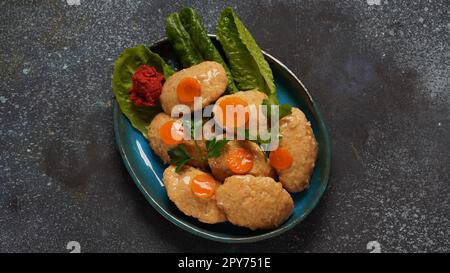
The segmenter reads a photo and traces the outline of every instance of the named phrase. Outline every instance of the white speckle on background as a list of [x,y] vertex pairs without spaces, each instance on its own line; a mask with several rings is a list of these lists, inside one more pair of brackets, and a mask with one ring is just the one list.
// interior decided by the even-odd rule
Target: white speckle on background
[[438,128],[439,127],[442,125],[440,121],[438,124]]
[[81,1],[79,0],[67,0],[67,4],[70,6],[75,5],[81,5]]
[[419,20],[420,23],[423,23],[424,22],[424,18],[420,17]]
[[67,64],[64,64],[62,68],[62,69],[66,70],[64,69],[67,69],[68,65],[67,67]]
[[367,4],[370,5],[381,5],[381,0],[367,0]]
[[6,97],[2,96],[0,96],[0,102],[2,103],[6,103],[7,99]]
[[22,71],[23,74],[27,75],[29,73],[30,69],[31,68],[24,68]]

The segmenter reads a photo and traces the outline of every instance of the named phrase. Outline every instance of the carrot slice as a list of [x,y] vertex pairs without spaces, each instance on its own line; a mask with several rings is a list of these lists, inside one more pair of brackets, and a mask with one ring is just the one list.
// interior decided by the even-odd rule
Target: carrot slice
[[161,138],[164,143],[168,145],[174,145],[183,142],[184,133],[183,129],[184,129],[182,124],[178,122],[171,120],[167,122],[161,127],[160,126],[159,133]]
[[178,84],[177,89],[177,95],[178,99],[181,103],[188,104],[193,102],[195,97],[199,97],[201,94],[201,87],[200,82],[196,79],[192,77],[186,77],[181,80]]
[[271,152],[270,153],[269,158],[271,166],[275,168],[275,169],[279,171],[287,169],[291,167],[293,162],[293,160],[292,156],[288,150],[283,148],[278,148],[278,149]]
[[213,196],[215,192],[217,183],[215,179],[211,176],[207,174],[201,174],[194,177],[191,182],[191,189],[195,196],[199,197],[200,198],[208,198]]
[[245,174],[249,172],[252,168],[253,166],[253,157],[251,153],[245,149],[243,148],[238,148],[230,151],[227,156],[227,160],[226,158],[228,168],[234,173],[237,174]]
[[[238,127],[242,127],[246,125],[249,119],[248,103],[244,100],[240,98],[236,97],[225,97],[219,104],[220,109],[221,107],[222,112],[222,116],[218,116],[223,127],[230,126],[235,128]],[[227,119],[228,110],[231,116],[232,114],[233,120],[229,121]],[[245,117],[242,120],[242,114]]]

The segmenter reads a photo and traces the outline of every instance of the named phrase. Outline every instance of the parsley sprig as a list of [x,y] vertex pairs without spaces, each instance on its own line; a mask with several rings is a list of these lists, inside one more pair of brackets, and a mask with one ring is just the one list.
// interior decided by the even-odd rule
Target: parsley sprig
[[279,119],[280,119],[290,114],[291,114],[291,112],[292,106],[291,106],[287,104],[282,104],[274,103],[267,99],[264,99],[262,103],[262,105],[268,106],[267,107],[267,117],[270,118],[271,114],[271,106],[274,105],[278,105],[279,107]]
[[227,144],[229,140],[225,139],[226,138],[222,139],[212,138],[211,140],[207,140],[206,142],[206,146],[208,153],[208,158],[215,158],[220,156],[222,148]]
[[[220,156],[222,148],[227,144],[229,140],[223,139],[218,140],[214,138],[206,141],[207,157],[208,158],[204,158],[200,152],[200,158],[193,158],[188,152],[186,148],[185,144],[180,144],[173,148],[168,151],[170,157],[171,163],[176,165],[175,172],[179,172],[183,166],[187,164],[188,161],[192,159],[204,162],[211,158],[215,158]],[[194,141],[197,149],[200,149],[196,141]]]
[[191,157],[187,151],[185,144],[180,144],[175,147],[169,150],[168,153],[170,157],[171,161],[171,163],[176,165],[176,170],[174,171],[179,172],[184,165],[191,159]]

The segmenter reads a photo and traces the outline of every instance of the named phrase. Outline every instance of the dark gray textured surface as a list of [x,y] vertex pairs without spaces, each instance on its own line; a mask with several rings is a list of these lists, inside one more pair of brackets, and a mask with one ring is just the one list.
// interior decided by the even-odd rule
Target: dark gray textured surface
[[[79,241],[83,252],[265,251],[312,252],[345,251],[368,252],[366,246],[369,241],[378,241],[385,252],[450,251],[450,187],[449,183],[450,121],[450,0],[418,1],[371,0],[321,1],[252,1],[189,1],[183,2],[156,1],[80,0],[81,5],[68,5],[71,1],[4,1],[0,3],[0,69],[2,77],[0,88],[0,252],[66,252],[67,241]],[[220,10],[227,5],[233,6],[262,48],[281,60],[303,80],[320,107],[332,141],[332,172],[328,190],[318,206],[306,220],[282,236],[258,243],[245,245],[224,245],[195,237],[169,223],[148,204],[127,174],[115,145],[112,126],[112,95],[110,82],[114,60],[123,49],[141,43],[150,43],[164,36],[165,16],[184,5],[195,7],[201,14],[209,31],[213,32]]]

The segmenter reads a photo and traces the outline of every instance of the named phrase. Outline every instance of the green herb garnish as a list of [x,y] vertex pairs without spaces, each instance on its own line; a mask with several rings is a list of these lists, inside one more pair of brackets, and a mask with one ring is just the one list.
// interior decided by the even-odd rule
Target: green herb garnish
[[178,172],[191,158],[191,157],[187,151],[186,147],[184,144],[180,144],[176,146],[176,147],[169,150],[168,153],[170,157],[171,161],[171,163],[176,165],[176,167],[175,171]]
[[280,119],[290,114],[291,114],[291,112],[292,106],[291,106],[287,104],[282,104],[282,105],[275,103],[272,102],[267,99],[264,99],[262,103],[262,105],[268,106],[267,107],[266,115],[269,119],[271,115],[271,106],[274,105],[278,105],[279,107],[279,119]]
[[229,140],[225,139],[222,139],[218,140],[215,138],[206,141],[206,146],[208,153],[208,158],[215,158],[220,156],[222,148],[227,144]]

